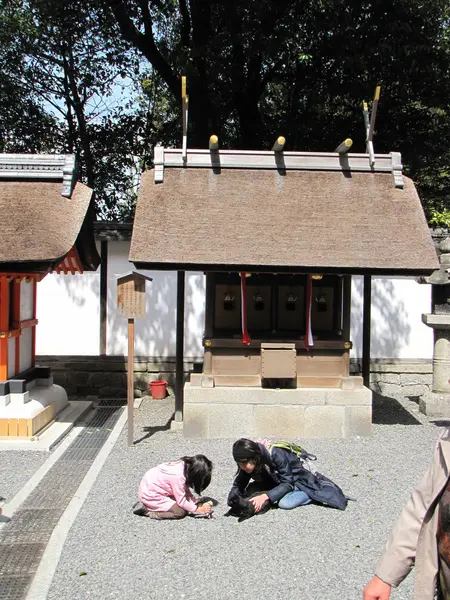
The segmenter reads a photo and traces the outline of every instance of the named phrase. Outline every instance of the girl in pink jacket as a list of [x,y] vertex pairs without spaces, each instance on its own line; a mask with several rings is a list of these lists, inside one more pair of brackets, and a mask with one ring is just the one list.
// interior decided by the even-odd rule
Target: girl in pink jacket
[[199,495],[210,485],[213,463],[205,456],[200,454],[191,457],[185,456],[176,461],[161,464],[147,471],[140,482],[138,493],[139,502],[134,505],[133,512],[140,516],[145,516],[156,519],[179,519],[189,514],[208,514],[211,510],[211,503],[198,504],[191,491],[192,489]]

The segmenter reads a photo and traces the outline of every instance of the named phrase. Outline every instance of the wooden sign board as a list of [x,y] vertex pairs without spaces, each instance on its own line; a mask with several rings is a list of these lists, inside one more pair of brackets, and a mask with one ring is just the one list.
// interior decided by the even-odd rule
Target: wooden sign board
[[117,285],[118,298],[117,303],[118,309],[121,314],[128,319],[141,318],[145,317],[145,288],[146,280],[152,279],[136,273],[131,273],[118,278]]

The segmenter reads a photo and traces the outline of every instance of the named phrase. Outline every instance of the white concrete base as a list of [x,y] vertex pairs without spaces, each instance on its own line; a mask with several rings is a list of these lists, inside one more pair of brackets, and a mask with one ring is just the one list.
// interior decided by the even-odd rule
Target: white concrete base
[[38,385],[34,382],[27,386],[26,393],[10,394],[1,398],[7,399],[0,407],[0,418],[11,419],[28,419],[36,416],[44,409],[52,403],[55,403],[56,414],[68,406],[68,397],[65,389],[58,385],[52,383],[51,385]]
[[372,392],[366,387],[347,390],[335,388],[266,389],[253,387],[204,388],[186,383],[184,390],[184,421],[183,432],[186,437],[207,438],[230,438],[272,436],[294,438],[346,438],[358,435],[367,436],[371,434],[372,409]]
[[74,401],[68,403],[67,407],[58,414],[54,422],[44,431],[29,439],[8,437],[0,438],[0,451],[5,450],[20,450],[49,451],[73,428],[75,423],[89,411],[93,404],[93,401]]
[[173,431],[182,431],[184,427],[184,422],[182,421],[176,421],[173,419],[170,424],[170,430]]

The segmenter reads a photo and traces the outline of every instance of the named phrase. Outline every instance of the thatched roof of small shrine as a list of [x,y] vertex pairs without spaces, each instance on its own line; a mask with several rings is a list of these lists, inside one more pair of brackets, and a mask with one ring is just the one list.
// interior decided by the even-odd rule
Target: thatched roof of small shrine
[[178,168],[164,167],[163,183],[155,183],[154,171],[147,171],[142,177],[129,258],[138,268],[182,270],[212,270],[294,272],[311,271],[386,274],[414,274],[429,273],[438,267],[437,257],[416,189],[411,179],[403,177],[403,189],[396,187],[392,173],[314,170]]
[[99,263],[93,235],[89,230],[91,219],[87,217],[93,190],[77,182],[70,199],[61,196],[61,183],[50,181],[0,181],[0,271],[16,271],[43,272],[58,265],[69,251],[76,245],[84,270],[95,270]]

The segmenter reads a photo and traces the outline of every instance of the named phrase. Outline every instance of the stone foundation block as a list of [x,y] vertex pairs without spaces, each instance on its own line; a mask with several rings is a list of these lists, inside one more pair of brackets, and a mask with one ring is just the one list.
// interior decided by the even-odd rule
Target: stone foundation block
[[401,378],[400,374],[394,373],[380,373],[378,376],[378,381],[380,382],[393,384],[397,385],[401,385]]
[[185,403],[183,414],[183,432],[185,437],[192,438],[210,438],[208,425],[209,419],[209,407],[203,404]]
[[403,386],[418,385],[429,386],[432,384],[432,375],[430,374],[405,373],[400,375],[401,383]]
[[428,386],[424,385],[404,385],[402,389],[403,395],[406,397],[419,397],[428,392],[429,390]]
[[255,418],[255,409],[254,405],[240,405],[236,411],[236,405],[215,405],[213,404],[208,407],[208,438],[228,438],[252,437],[261,435],[256,429]]
[[126,374],[118,373],[107,373],[97,372],[91,374],[88,380],[87,386],[94,388],[98,387],[100,388],[106,386],[117,387],[126,386]]
[[388,383],[379,382],[380,393],[385,396],[389,397],[396,398],[404,396],[404,394],[402,391],[402,386]]
[[[223,438],[254,437],[267,436],[283,438],[310,437],[334,437],[339,438],[357,435],[369,435],[371,431],[371,391],[366,388],[354,390],[300,388],[296,390],[276,390],[257,388],[204,388],[186,383],[184,395],[184,433],[185,437]],[[320,400],[315,404],[310,400]]]
[[422,397],[419,401],[419,410],[428,416],[433,417],[450,417],[450,394],[440,394],[430,391],[425,394]]
[[305,413],[304,436],[308,438],[341,438],[345,437],[345,407],[337,406],[310,406],[306,408]]
[[259,436],[278,436],[281,430],[284,436],[291,438],[304,437],[305,411],[305,407],[292,405],[287,406],[269,405],[254,405],[255,426]]
[[372,405],[368,406],[362,406],[346,407],[345,412],[344,435],[345,438],[356,436],[370,436],[372,432]]
[[367,388],[361,387],[363,388],[348,390],[342,389],[330,389],[326,391],[325,402],[327,405],[348,406],[353,406],[364,405],[371,406],[372,402],[372,392]]

